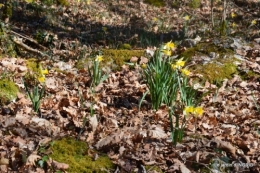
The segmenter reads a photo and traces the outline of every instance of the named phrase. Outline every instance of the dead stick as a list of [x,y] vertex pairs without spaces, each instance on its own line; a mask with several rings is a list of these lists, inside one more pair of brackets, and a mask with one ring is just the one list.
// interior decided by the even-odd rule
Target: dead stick
[[26,39],[35,44],[44,50],[47,50],[47,48],[39,44],[38,43],[37,41],[26,36],[20,34],[13,31],[10,31],[10,33],[14,34],[25,39]]
[[16,37],[14,37],[13,41],[18,45],[22,47],[28,51],[41,55],[43,57],[47,57],[45,56],[50,57],[48,55],[43,53],[40,51],[36,49],[34,49],[28,46],[22,42],[22,40]]

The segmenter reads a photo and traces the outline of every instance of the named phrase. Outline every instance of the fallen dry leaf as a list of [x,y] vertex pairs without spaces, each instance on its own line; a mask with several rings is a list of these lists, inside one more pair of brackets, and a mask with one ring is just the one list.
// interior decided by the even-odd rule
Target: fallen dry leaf
[[0,161],[0,165],[8,165],[9,163],[9,159],[2,157],[1,157]]
[[35,166],[36,161],[40,159],[42,157],[38,155],[37,156],[37,152],[34,152],[30,155],[29,155],[28,159],[27,157],[26,165],[33,166],[31,165]]
[[50,158],[47,162],[47,163],[58,170],[65,170],[69,168],[69,165],[65,163],[61,163],[54,160]]
[[94,113],[94,115],[89,117],[88,120],[89,118],[89,122],[92,128],[92,131],[95,132],[98,125],[98,123],[96,115]]

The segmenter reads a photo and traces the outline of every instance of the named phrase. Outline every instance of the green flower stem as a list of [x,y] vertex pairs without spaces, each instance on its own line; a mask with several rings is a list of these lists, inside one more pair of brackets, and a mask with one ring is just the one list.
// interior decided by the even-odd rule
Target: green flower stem
[[176,117],[175,127],[174,129],[172,116],[173,114],[173,107],[170,107],[169,110],[169,114],[170,124],[171,132],[172,142],[174,146],[175,144],[176,146],[177,142],[182,142],[184,130],[183,125],[180,129],[179,126],[179,115],[177,114],[173,115]]
[[34,86],[33,90],[32,88],[32,93],[29,89],[26,83],[25,84],[23,80],[23,82],[25,87],[25,89],[31,101],[33,106],[33,110],[37,113],[38,113],[40,105],[41,99],[43,98],[44,94],[44,86],[39,92],[39,90],[38,86]]
[[171,131],[172,142],[175,146],[176,144],[176,143],[174,139],[175,139],[174,130],[172,116],[172,107],[171,109],[170,107],[169,112],[170,125]]

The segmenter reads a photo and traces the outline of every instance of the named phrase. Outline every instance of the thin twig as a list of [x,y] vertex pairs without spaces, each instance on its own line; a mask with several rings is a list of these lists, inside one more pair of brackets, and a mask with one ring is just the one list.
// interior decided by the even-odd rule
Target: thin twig
[[42,56],[43,57],[50,57],[48,55],[36,49],[34,49],[23,43],[21,38],[15,37],[14,36],[13,40],[16,44],[22,47],[28,51],[30,51],[30,52],[38,54]]
[[38,43],[36,40],[32,39],[27,36],[22,35],[14,31],[10,31],[10,33],[11,33],[18,36],[30,41],[31,42],[35,44],[39,47],[44,50],[45,50],[49,49],[39,44]]

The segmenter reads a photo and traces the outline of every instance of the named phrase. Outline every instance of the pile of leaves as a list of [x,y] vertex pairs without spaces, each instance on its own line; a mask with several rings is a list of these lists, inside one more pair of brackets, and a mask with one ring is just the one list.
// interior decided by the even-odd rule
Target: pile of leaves
[[[13,33],[18,39],[23,35],[29,35],[23,40],[14,40],[19,50],[16,58],[3,54],[0,60],[0,78],[9,78],[18,86],[20,91],[15,101],[1,106],[0,116],[1,152],[0,166],[1,172],[17,171],[22,172],[45,172],[66,171],[70,163],[60,163],[44,156],[51,156],[51,150],[41,151],[42,146],[49,148],[51,141],[67,137],[74,137],[86,142],[90,147],[107,154],[117,166],[115,172],[216,172],[260,172],[260,151],[259,147],[260,123],[259,79],[260,69],[260,53],[259,39],[255,39],[250,46],[234,41],[234,53],[240,60],[238,66],[239,74],[234,75],[232,79],[226,79],[218,86],[208,82],[197,84],[198,90],[204,93],[201,104],[204,110],[204,115],[197,120],[191,117],[186,127],[183,142],[173,146],[170,137],[170,126],[167,107],[162,105],[157,112],[151,109],[151,101],[148,94],[144,100],[139,111],[139,104],[143,95],[148,89],[143,78],[141,65],[143,61],[149,61],[150,56],[138,58],[134,57],[118,71],[111,71],[107,80],[94,88],[96,94],[94,99],[89,85],[91,78],[87,69],[76,69],[77,60],[82,57],[87,57],[102,48],[117,47],[123,43],[129,43],[135,48],[140,48],[145,44],[151,46],[154,40],[159,42],[173,39],[182,27],[184,15],[193,14],[196,19],[205,19],[204,15],[210,12],[209,3],[203,4],[201,8],[190,11],[190,7],[182,6],[183,10],[170,7],[156,7],[141,2],[131,1],[96,1],[81,7],[83,2],[70,2],[70,7],[51,6],[52,15],[46,12],[47,6],[40,7],[34,4],[18,1],[25,6],[16,6],[11,22],[8,34]],[[27,65],[28,57],[38,56],[43,66],[49,69],[49,73],[45,77],[45,96],[42,100],[38,114],[33,111],[32,104],[26,93],[22,79],[30,70]],[[203,62],[199,61],[200,57],[196,56],[191,60],[194,64]],[[176,49],[176,55],[187,47],[181,46]],[[193,29],[200,24],[196,23],[189,28],[192,36]],[[251,7],[252,12],[257,16],[260,12]],[[141,41],[140,32],[149,42]],[[21,10],[26,7],[32,13],[25,13]],[[161,24],[162,20],[169,24],[166,31],[164,27],[168,25]],[[82,127],[85,116],[87,119],[86,126]],[[100,154],[94,151],[93,160]],[[253,39],[258,35],[252,31],[251,35]],[[36,19],[45,19],[39,25]],[[147,48],[147,52],[151,53],[154,49]],[[17,20],[19,15],[23,15],[22,20]],[[78,5],[76,11],[71,4]],[[236,9],[234,5],[233,10],[241,10],[242,6]],[[36,12],[38,16],[30,18]],[[160,33],[157,26],[162,26]],[[94,116],[90,113],[94,108]],[[82,135],[78,133],[83,129]],[[152,27],[147,27],[150,22]],[[7,53],[1,49],[1,53]],[[172,33],[167,31],[176,30]],[[251,19],[248,13],[247,18]]]

